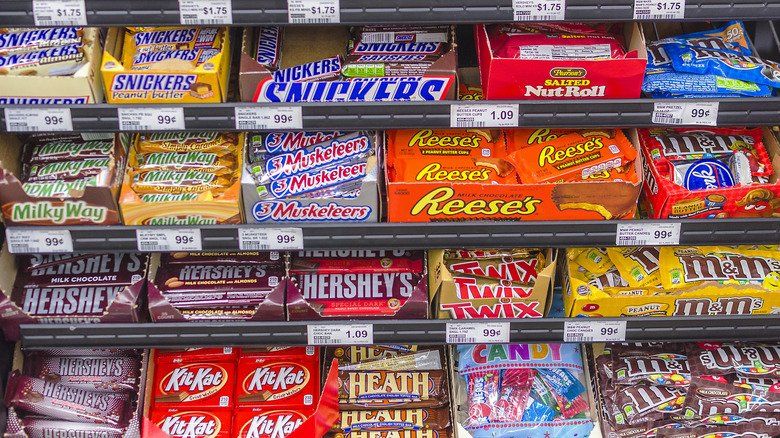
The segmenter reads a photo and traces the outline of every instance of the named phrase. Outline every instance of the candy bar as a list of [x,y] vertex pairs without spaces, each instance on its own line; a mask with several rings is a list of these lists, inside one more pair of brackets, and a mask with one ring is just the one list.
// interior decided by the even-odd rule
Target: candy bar
[[150,171],[135,173],[131,184],[133,189],[136,193],[199,193],[207,191],[218,192],[226,190],[232,183],[232,175],[227,176],[197,171],[162,171]]
[[342,74],[347,77],[383,77],[424,75],[431,66],[439,57],[435,55],[426,56],[423,60],[406,61],[404,60],[393,61],[389,60],[381,61],[371,61],[370,58],[396,57],[411,56],[419,56],[417,55],[361,55],[358,60],[346,62],[341,71]]
[[353,29],[353,34],[356,40],[367,44],[378,43],[409,43],[440,42],[445,43],[449,41],[451,29],[449,25],[410,25],[402,26],[380,25],[378,26],[358,26]]
[[[366,65],[378,63],[394,65],[399,67],[394,67],[394,69],[401,68],[406,65],[420,64],[426,69],[432,64],[441,58],[441,54],[351,54],[346,56],[344,60],[345,66],[353,64]],[[342,68],[342,72],[347,73]],[[407,68],[413,68],[412,66]]]
[[723,375],[735,373],[743,377],[763,378],[768,377],[775,378],[780,367],[780,345],[768,344],[711,344],[706,346],[698,345],[689,345],[688,352],[691,371],[696,375]]
[[232,412],[228,410],[216,410],[208,411],[195,409],[191,410],[174,408],[162,409],[153,409],[150,415],[151,422],[159,427],[162,432],[172,437],[205,438],[231,438]]
[[373,54],[440,54],[447,52],[447,45],[443,43],[439,42],[403,43],[367,43],[350,41],[347,50],[350,55]]
[[21,274],[17,276],[15,288],[35,286],[54,286],[131,284],[141,280],[145,275],[148,257],[135,253],[105,253],[67,260],[55,265],[51,265],[31,268],[29,277]]
[[185,320],[193,320],[202,321],[206,320],[213,321],[235,321],[248,320],[254,317],[257,312],[257,305],[237,305],[213,306],[213,305],[206,308],[194,307],[196,308],[176,308]]
[[35,182],[57,180],[69,180],[96,177],[100,185],[106,185],[111,172],[113,168],[113,160],[109,158],[90,158],[81,160],[52,162],[41,164],[36,164],[30,165],[27,169],[25,181],[30,182]]
[[278,26],[262,26],[257,31],[258,37],[257,46],[255,52],[255,59],[258,64],[274,69],[280,65],[281,49],[281,38],[282,28]]
[[167,132],[145,133],[140,134],[137,138],[136,145],[136,153],[141,154],[160,152],[187,152],[196,151],[223,154],[227,151],[232,151],[237,150],[238,135],[234,133],[212,132]]
[[649,421],[656,421],[681,414],[685,397],[686,390],[677,388],[653,385],[640,384],[624,388],[615,392],[614,396],[616,408],[619,412],[615,419],[619,424],[640,425]]
[[341,257],[327,258],[310,258],[298,256],[292,259],[289,272],[296,273],[337,274],[363,274],[385,272],[401,272],[422,273],[422,252],[416,252],[410,257],[399,257],[383,256],[379,258],[349,259]]
[[175,50],[143,52],[134,55],[130,69],[136,71],[141,70],[160,69],[155,67],[155,63],[165,62],[172,59],[189,62],[194,67],[200,66],[208,61],[212,58],[220,53],[219,49],[209,49]]
[[348,81],[285,82],[267,81],[260,84],[255,93],[253,101],[258,102],[344,102],[367,101],[417,101],[440,100],[445,99],[453,85],[452,77],[432,76],[400,76],[398,77],[370,78],[353,78]]
[[56,356],[97,357],[104,356],[108,357],[125,356],[133,357],[141,355],[138,350],[130,349],[96,349],[74,348],[63,348],[61,349],[48,349],[36,350],[36,354],[39,354],[49,356]]
[[26,182],[22,183],[22,188],[28,196],[35,197],[46,197],[69,198],[81,197],[87,187],[97,187],[99,182],[97,177],[88,177],[83,179],[62,181],[52,180],[53,181]]
[[80,69],[85,62],[85,46],[81,44],[75,44],[26,53],[17,53],[0,56],[0,75],[48,76],[61,76],[73,74]]
[[154,193],[140,194],[138,195],[141,201],[150,203],[165,202],[200,201],[207,201],[213,199],[211,192],[205,192],[201,193],[179,193],[175,194],[171,193]]
[[239,406],[243,405],[260,406],[266,408],[275,407],[300,406],[315,407],[319,398],[319,361],[317,356],[282,356],[280,357],[242,357],[238,363],[237,379],[238,383],[236,390],[236,401]]
[[[659,257],[659,249],[654,247],[630,247],[626,248],[607,248],[610,260],[614,263],[616,268],[619,273],[618,278],[624,279],[629,287],[636,287],[655,286],[660,284],[661,279]],[[598,286],[613,287],[620,287],[620,280],[614,281],[610,282],[618,284],[602,284]]]
[[462,250],[448,249],[444,251],[444,260],[450,259],[471,260],[500,258],[508,257],[527,258],[537,256],[540,251],[539,249],[528,248],[524,249],[497,249],[475,250]]
[[328,58],[272,72],[272,77],[274,81],[281,82],[292,82],[321,81],[338,78],[340,76],[342,65],[341,59],[338,55],[334,57]]
[[[422,429],[417,430],[411,429],[394,430],[368,430],[354,431],[349,433],[348,438],[451,438],[451,432],[448,430]],[[341,438],[345,435],[339,432],[330,432],[324,435],[325,438]]]
[[256,145],[254,136],[252,147],[260,149],[269,154],[276,154],[282,152],[289,152],[334,139],[345,134],[344,132],[311,132],[293,131],[289,132],[271,132],[260,135]]
[[242,347],[240,354],[241,358],[252,357],[275,357],[282,356],[305,357],[303,356],[311,357],[319,355],[317,347],[313,347],[309,346],[305,347],[298,347],[287,346],[283,347]]
[[161,265],[166,266],[170,264],[189,264],[193,263],[204,264],[219,264],[223,265],[228,264],[265,264],[281,260],[281,254],[277,251],[244,251],[242,252],[184,252],[166,253],[161,256]]
[[378,369],[394,371],[409,370],[431,370],[442,369],[443,365],[442,351],[438,349],[405,354],[351,364],[339,365],[339,370],[374,370]]
[[421,371],[339,371],[339,403],[340,409],[354,409],[401,408],[436,407],[445,406],[449,401],[448,384],[446,378],[446,371],[439,370]]
[[395,357],[410,352],[416,352],[420,346],[414,345],[401,345],[393,346],[378,345],[374,346],[348,346],[333,348],[330,347],[325,350],[324,363],[331,363],[333,358],[337,359],[340,367],[344,365]]
[[89,158],[102,158],[111,157],[113,153],[113,141],[105,141],[71,142],[64,141],[60,142],[50,142],[42,144],[26,143],[23,154],[25,163],[36,164],[49,163],[62,161],[77,160]]
[[339,419],[330,431],[346,433],[351,438],[356,431],[376,431],[391,428],[397,430],[422,430],[426,429],[441,430],[450,428],[450,416],[447,408],[415,408],[413,409],[389,409],[367,410],[340,410]]
[[50,48],[76,44],[81,43],[84,32],[82,28],[70,27],[63,28],[31,29],[23,29],[17,32],[5,33],[0,33],[0,55],[4,55],[15,53],[38,51]]
[[462,273],[531,284],[535,282],[539,271],[543,268],[543,257],[540,253],[533,257],[515,258],[510,256],[497,259],[483,259],[469,260],[445,259],[445,265],[449,271]]
[[342,185],[354,181],[359,181],[366,177],[369,171],[369,165],[366,157],[358,160],[337,164],[333,166],[320,168],[286,178],[274,180],[257,188],[261,200],[268,199],[282,199],[320,191],[327,188]]
[[89,390],[103,392],[132,391],[137,390],[140,372],[140,364],[138,359],[133,357],[89,357],[45,356],[32,354],[28,356],[25,366],[27,374],[54,383],[60,383],[73,387]]
[[125,425],[129,412],[128,398],[126,394],[118,393],[106,393],[82,390],[64,385],[22,375],[19,371],[14,371],[9,378],[7,386],[5,401],[7,406],[11,406],[35,414],[72,421],[104,424],[116,426]]
[[26,438],[78,437],[121,438],[125,436],[125,429],[123,428],[101,424],[93,424],[82,422],[75,422],[32,417],[21,420]]
[[727,247],[663,247],[660,251],[660,258],[662,266],[666,267],[662,272],[661,278],[664,289],[673,289],[700,284],[705,281],[728,282],[743,282],[743,284],[767,284],[770,288],[772,279],[770,273],[780,271],[780,253],[773,251],[749,250]]
[[219,362],[234,361],[238,353],[238,349],[230,347],[216,348],[204,348],[160,349],[156,350],[155,359],[156,363],[191,363],[205,361]]
[[497,418],[497,402],[499,398],[500,386],[500,375],[499,371],[486,371],[482,372],[475,372],[468,375],[468,397],[467,408],[469,416],[464,426],[478,426],[487,424],[491,422],[491,418]]
[[616,360],[613,364],[614,379],[616,384],[629,385],[645,381],[649,381],[657,385],[672,386],[686,386],[690,382],[691,376],[686,356],[671,354],[647,354],[649,355],[623,357]]
[[135,170],[140,171],[149,171],[153,170],[166,171],[195,171],[211,173],[222,175],[232,173],[236,166],[236,157],[232,154],[227,154],[223,155],[219,154],[196,151],[190,152],[171,152],[155,153],[140,155],[136,155],[136,162],[134,165]]
[[247,299],[253,297],[262,299],[268,293],[279,283],[284,276],[284,268],[279,264],[212,265],[207,264],[176,264],[159,268],[155,278],[155,283],[162,293],[170,300],[181,300],[185,301],[194,300],[196,296],[213,296],[215,300],[220,299],[231,301],[240,297]]
[[231,408],[234,402],[233,393],[235,378],[235,363],[229,362],[201,362],[197,363],[158,363],[155,373],[155,381],[159,383],[154,386],[152,399],[156,408],[174,405],[181,408],[188,409],[193,406],[199,409],[224,408]]
[[498,130],[472,129],[468,130],[453,129],[447,130],[438,130],[425,129],[421,130],[397,130],[388,132],[389,143],[388,166],[396,168],[396,162],[413,158],[420,158],[420,168],[425,167],[426,161],[430,162],[432,158],[450,159],[458,157],[465,157],[477,159],[490,158],[503,158],[507,152],[502,132]]
[[209,27],[201,28],[172,28],[160,30],[146,30],[132,33],[131,38],[126,40],[132,44],[132,46],[125,45],[125,53],[131,52],[140,53],[158,51],[189,50],[211,48],[219,48],[221,44],[221,33],[219,28]]
[[610,35],[604,35],[592,34],[588,35],[554,34],[501,34],[491,39],[490,44],[496,57],[506,58],[552,60],[574,60],[619,59],[625,57],[625,51],[618,39]]
[[302,424],[307,418],[313,414],[313,410],[308,408],[265,409],[251,409],[243,408],[237,410],[233,422],[233,429],[231,437],[236,438],[282,438],[288,436]]

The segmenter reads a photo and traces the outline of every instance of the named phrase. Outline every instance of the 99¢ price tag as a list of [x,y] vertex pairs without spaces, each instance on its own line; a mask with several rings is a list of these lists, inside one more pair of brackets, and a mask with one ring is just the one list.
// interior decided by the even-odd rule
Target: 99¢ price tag
[[144,252],[194,251],[202,251],[201,229],[176,229],[150,228],[148,229],[136,229],[136,237],[138,250]]
[[154,108],[118,108],[119,129],[123,131],[170,130],[185,130],[185,121],[183,108],[179,107],[156,107]]
[[179,0],[180,23],[184,25],[207,25],[224,24],[228,25],[233,23],[232,16],[232,0]]
[[454,128],[507,127],[517,127],[519,118],[519,105],[515,104],[451,104],[450,126]]
[[636,20],[674,19],[683,19],[685,14],[685,0],[634,0],[633,19]]
[[33,9],[34,21],[36,26],[87,26],[87,20],[85,4],[85,0],[33,0],[32,5]]
[[578,321],[569,321],[565,322],[563,343],[598,342],[621,342],[625,341],[626,335],[626,321],[598,321],[585,319]]
[[71,112],[70,108],[5,108],[4,112],[5,116],[6,132],[28,132],[51,131],[73,131]]
[[288,19],[289,23],[304,24],[308,23],[312,24],[325,23],[340,23],[340,0],[288,0]]
[[302,129],[303,127],[301,106],[250,107],[235,107],[234,110],[235,115],[236,129],[241,130],[270,129]]
[[477,322],[470,322],[466,323],[456,322],[448,322],[446,325],[446,343],[451,344],[492,343],[508,343],[510,340],[510,324],[507,322],[491,322],[487,323]]
[[307,325],[308,345],[358,345],[373,344],[373,324],[361,324],[318,325],[316,324]]
[[695,125],[716,126],[719,107],[719,102],[699,102],[677,103],[655,102],[652,118],[652,122],[658,124],[685,125]]
[[10,253],[18,254],[27,253],[68,253],[73,252],[73,244],[71,235],[69,230],[54,230],[48,229],[38,230],[27,228],[20,228],[10,227],[6,229],[6,239],[8,243],[8,249]]
[[239,249],[243,251],[270,250],[299,250],[304,248],[304,242],[302,228],[258,228],[239,228],[238,236],[239,238]]
[[680,237],[680,228],[681,224],[678,222],[672,222],[668,223],[660,223],[618,224],[616,232],[616,246],[651,246],[674,245],[679,245]]

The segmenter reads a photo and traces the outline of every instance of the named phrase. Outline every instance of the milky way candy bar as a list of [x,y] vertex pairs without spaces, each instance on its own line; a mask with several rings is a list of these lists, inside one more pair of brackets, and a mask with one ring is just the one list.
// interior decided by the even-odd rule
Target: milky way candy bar
[[136,153],[141,154],[159,152],[184,152],[195,151],[216,153],[220,154],[226,151],[235,151],[238,147],[238,135],[234,133],[227,133],[210,131],[208,132],[166,132],[144,133],[140,134],[136,141]]
[[86,62],[85,53],[85,47],[82,43],[25,53],[17,53],[0,56],[0,75],[56,76],[61,76],[73,74]]
[[112,158],[89,158],[81,160],[51,162],[42,164],[35,164],[28,166],[26,174],[25,182],[33,182],[57,180],[70,180],[94,177],[98,177],[98,184],[105,185],[107,182],[114,164]]
[[67,260],[61,263],[31,268],[29,277],[21,274],[17,276],[16,286],[89,285],[120,284],[131,284],[142,279],[145,274],[148,257],[137,253],[107,253],[91,255],[81,258]]
[[350,41],[348,48],[348,53],[352,55],[371,54],[438,54],[445,53],[447,48],[446,44],[439,42],[411,43],[367,43]]
[[277,82],[296,82],[317,81],[330,80],[339,78],[341,72],[342,64],[340,56],[336,56],[312,62],[279,70],[272,72],[273,80]]
[[21,420],[26,438],[52,438],[59,437],[64,438],[68,437],[91,438],[121,438],[125,436],[125,428],[101,424],[93,424],[82,422],[77,422],[39,418],[26,418]]
[[377,256],[351,259],[333,254],[332,258],[301,255],[308,252],[301,251],[291,260],[290,272],[297,273],[309,273],[326,274],[400,272],[422,273],[423,254],[422,250],[405,253],[400,257],[382,250],[382,256]]
[[104,158],[111,157],[113,153],[113,141],[66,142],[51,142],[43,144],[25,144],[23,155],[26,163],[34,164],[91,158]]
[[148,70],[152,68],[155,63],[163,62],[173,59],[189,62],[193,67],[195,67],[205,63],[215,56],[219,54],[221,50],[208,48],[209,49],[176,50],[160,51],[144,52],[136,54],[132,59],[131,70]]
[[411,295],[415,287],[421,279],[421,274],[402,272],[400,273],[332,274],[298,274],[293,276],[293,280],[297,282],[299,288],[309,305],[323,316],[391,315],[395,314]]
[[151,193],[200,193],[208,191],[215,193],[220,193],[227,189],[232,183],[234,179],[232,175],[220,175],[206,172],[194,171],[190,170],[184,171],[155,170],[136,173],[134,173],[131,185],[132,189],[138,194]]
[[388,25],[380,25],[378,26],[358,26],[353,28],[352,32],[356,40],[369,44],[374,43],[412,43],[435,42],[448,42],[451,30],[449,25],[408,25],[404,26]]
[[48,382],[59,383],[77,388],[101,392],[128,392],[137,390],[140,373],[140,363],[137,357],[122,356],[86,357],[50,356],[37,354],[30,354],[25,362],[26,374],[39,378]]
[[282,28],[278,26],[263,26],[257,29],[257,43],[255,53],[255,59],[258,64],[265,66],[271,69],[276,69],[280,65],[281,51],[281,40]]
[[99,184],[99,177],[88,177],[83,179],[59,181],[59,180],[22,183],[22,187],[26,194],[32,197],[44,197],[73,198],[80,197],[84,194],[84,190],[88,187],[97,187]]
[[117,426],[126,424],[130,409],[128,401],[128,395],[123,393],[107,393],[84,390],[23,375],[18,371],[14,371],[9,378],[5,401],[7,405],[35,414],[72,421],[105,424]]
[[438,407],[447,405],[449,401],[448,386],[445,371],[441,370],[432,370],[428,371],[339,371],[339,405],[342,410],[356,409],[356,410],[389,408],[393,409],[408,408]]
[[419,430],[424,429],[443,430],[450,427],[450,417],[448,408],[414,408],[410,409],[388,409],[366,410],[340,410],[339,419],[330,431],[348,433],[350,438],[354,432],[382,429]]
[[242,252],[184,252],[166,253],[161,256],[161,265],[166,266],[169,264],[189,264],[193,263],[202,264],[263,264],[274,262],[281,260],[282,256],[278,251],[244,251]]
[[133,167],[139,171],[163,170],[172,171],[195,171],[211,173],[221,175],[228,174],[236,170],[236,158],[235,154],[220,154],[197,151],[191,151],[189,152],[164,152],[136,155],[136,162]]

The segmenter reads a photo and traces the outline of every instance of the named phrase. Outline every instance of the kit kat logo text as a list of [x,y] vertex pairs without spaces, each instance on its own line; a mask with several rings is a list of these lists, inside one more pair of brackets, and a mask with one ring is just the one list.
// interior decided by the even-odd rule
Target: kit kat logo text
[[302,414],[292,411],[281,410],[258,413],[241,426],[239,433],[237,438],[284,438],[290,434],[302,424],[305,418]]
[[238,401],[243,402],[258,401],[252,398],[257,395],[262,395],[263,400],[259,401],[269,401],[282,399],[290,397],[302,391],[306,385],[310,380],[310,374],[308,369],[300,365],[291,363],[276,363],[265,366],[258,366],[245,377],[242,383],[242,390],[249,395],[239,396]]
[[162,421],[157,424],[163,432],[173,438],[215,438],[221,431],[221,421],[214,414],[207,412],[196,411],[194,412],[186,412],[169,415]]
[[218,392],[227,383],[227,371],[222,367],[216,364],[193,364],[182,366],[173,370],[161,379],[159,389],[162,394],[178,394],[187,393],[185,401],[190,402],[210,397]]

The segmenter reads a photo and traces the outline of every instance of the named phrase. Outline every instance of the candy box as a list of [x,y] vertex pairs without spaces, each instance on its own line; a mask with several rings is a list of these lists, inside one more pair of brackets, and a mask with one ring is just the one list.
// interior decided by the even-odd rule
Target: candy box
[[98,28],[91,27],[84,29],[84,39],[88,41],[85,54],[87,61],[80,69],[70,76],[4,75],[0,80],[0,105],[65,105],[99,103],[103,102],[104,91],[100,71],[100,61],[103,50],[102,43],[102,38]]
[[647,60],[645,43],[640,24],[632,22],[623,23],[626,55],[623,59],[577,60],[555,60],[500,58],[495,56],[490,46],[490,42],[484,25],[475,25],[476,41],[484,98],[489,100],[504,99],[530,99],[639,98]]
[[317,402],[319,394],[319,362],[318,357],[284,356],[272,357],[243,357],[239,359],[238,364],[236,392],[236,401],[239,408],[249,406],[253,407],[278,408],[299,407],[305,409],[313,408]]
[[[457,90],[456,78],[457,54],[454,48],[443,54],[420,75],[397,77],[398,79],[386,78],[382,81],[317,80],[308,82],[275,82],[272,69],[255,61],[256,38],[262,28],[245,27],[243,32],[239,79],[239,89],[242,102],[294,102],[323,101],[328,102],[363,101],[426,100],[450,100],[456,98]],[[348,27],[305,27],[289,26],[278,30],[280,48],[279,55],[281,59],[280,68],[293,67],[337,56],[344,56],[350,37]]]
[[446,268],[444,260],[444,250],[428,250],[429,287],[432,313],[439,319],[506,318],[543,318],[550,309],[556,263],[557,251],[548,248],[545,252],[545,265],[538,274],[535,284],[531,287],[516,288],[509,282],[495,282],[495,286],[479,286],[479,279],[466,275],[461,276],[456,272],[451,272]]
[[693,190],[689,190],[675,183],[661,173],[653,160],[649,158],[651,154],[651,146],[644,142],[641,147],[645,157],[643,169],[644,177],[644,196],[648,206],[648,212],[651,218],[667,218],[672,219],[695,218],[762,217],[775,217],[780,215],[780,187],[778,183],[780,144],[774,132],[764,126],[761,130],[763,137],[763,142],[772,164],[773,173],[769,178],[769,183],[756,183],[749,185]]
[[[142,264],[134,274],[138,278],[128,286],[122,287],[109,285],[50,286],[37,288],[36,292],[26,294],[22,297],[12,293],[16,277],[26,273],[18,268],[14,257],[4,244],[0,254],[0,289],[4,292],[0,297],[0,324],[8,340],[18,340],[20,336],[19,324],[34,324],[39,323],[56,324],[85,323],[136,323],[141,321],[140,307],[145,284],[145,276],[147,268],[146,255],[132,254],[118,254],[124,258],[130,257]],[[28,272],[27,277],[33,285],[37,277]],[[106,255],[89,255],[99,261]]]
[[[111,225],[121,223],[117,199],[122,176],[126,161],[130,137],[126,134],[114,134],[114,168],[107,185],[88,187],[82,190],[68,192],[69,196],[44,196],[48,193],[41,193],[39,197],[25,192],[21,181],[22,171],[20,160],[23,152],[22,144],[16,136],[6,134],[0,137],[0,200],[6,225]],[[59,181],[54,181],[48,186],[53,190],[58,190]],[[108,133],[107,138],[112,138]]]
[[161,70],[131,70],[126,68],[122,61],[126,55],[122,50],[134,50],[134,44],[125,45],[125,38],[128,31],[121,27],[109,28],[102,59],[101,71],[105,88],[106,101],[113,104],[122,103],[216,103],[225,102],[227,98],[230,57],[230,40],[227,28],[222,28],[220,52],[204,63],[187,71]]

